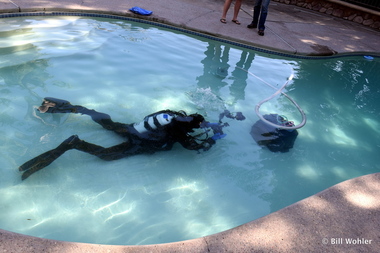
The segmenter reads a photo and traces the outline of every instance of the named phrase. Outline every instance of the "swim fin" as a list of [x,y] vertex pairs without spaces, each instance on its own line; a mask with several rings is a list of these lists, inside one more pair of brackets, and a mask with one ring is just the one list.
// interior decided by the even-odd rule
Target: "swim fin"
[[42,113],[47,113],[45,112],[52,113],[76,113],[76,109],[69,101],[55,98],[51,97],[45,97],[43,102],[39,108],[38,106],[38,110]]
[[22,175],[21,179],[24,180],[36,172],[48,166],[49,165],[68,150],[73,149],[77,143],[81,141],[78,137],[77,135],[73,135],[60,144],[57,148],[48,151],[26,162],[19,167],[19,171],[25,171]]
[[65,151],[57,149],[53,149],[53,150],[48,151],[30,160],[19,167],[19,171],[25,171],[22,175],[22,180],[24,180],[32,174],[44,168],[49,165],[60,156],[65,152]]

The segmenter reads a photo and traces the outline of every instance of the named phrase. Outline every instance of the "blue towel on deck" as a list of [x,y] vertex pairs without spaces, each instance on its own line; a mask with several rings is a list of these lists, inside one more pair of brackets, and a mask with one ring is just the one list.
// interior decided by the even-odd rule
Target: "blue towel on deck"
[[154,12],[147,10],[143,9],[139,7],[135,6],[136,7],[133,7],[130,9],[129,10],[134,13],[136,14],[145,15],[150,15]]

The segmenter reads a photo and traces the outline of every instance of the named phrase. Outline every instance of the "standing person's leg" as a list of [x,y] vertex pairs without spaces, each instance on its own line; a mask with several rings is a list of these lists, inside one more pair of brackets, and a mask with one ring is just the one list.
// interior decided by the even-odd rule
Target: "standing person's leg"
[[260,17],[258,25],[258,30],[259,28],[258,34],[262,36],[264,35],[265,25],[266,20],[268,12],[268,11],[270,0],[262,0],[261,11]]
[[253,19],[251,23],[247,27],[251,29],[253,28],[257,28],[258,23],[260,15],[261,8],[262,2],[264,0],[256,0],[254,4]]
[[237,18],[240,11],[241,6],[242,2],[242,0],[236,0],[234,8],[234,13],[232,21],[233,22],[239,25],[241,24],[238,20]]
[[225,0],[224,6],[223,7],[222,16],[220,20],[221,22],[225,24],[226,22],[226,16],[231,4],[232,0]]

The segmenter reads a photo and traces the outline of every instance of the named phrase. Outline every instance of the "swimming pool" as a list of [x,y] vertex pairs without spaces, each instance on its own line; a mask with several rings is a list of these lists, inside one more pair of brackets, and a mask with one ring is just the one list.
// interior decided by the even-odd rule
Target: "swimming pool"
[[[1,26],[1,56],[0,65],[2,138],[1,167],[1,228],[20,233],[59,240],[111,244],[149,244],[184,240],[222,231],[268,214],[344,180],[379,171],[375,158],[380,146],[379,132],[379,78],[375,71],[379,68],[379,59],[367,60],[361,56],[320,59],[299,59],[239,48],[229,44],[145,24],[108,19],[75,17],[28,17],[5,19]],[[122,140],[102,129],[85,116],[75,115],[56,116],[35,114],[35,107],[47,96],[59,97],[110,114],[115,120],[128,123],[140,121],[147,114],[167,108],[205,114],[210,121],[217,121],[220,112],[226,108],[232,111],[242,111],[247,118],[244,122],[228,121],[227,136],[209,151],[198,153],[185,150],[177,145],[173,151],[133,157],[111,162],[104,162],[80,152],[70,151],[50,166],[22,182],[17,167],[27,160],[56,146],[70,135],[77,134],[85,140],[106,146],[118,143]],[[258,102],[272,94],[273,90],[240,68],[247,70],[279,88],[294,70],[295,77],[287,90],[308,115],[308,124],[301,129],[294,148],[289,153],[273,153],[258,146],[249,135],[252,124],[258,120],[253,108]],[[282,113],[299,123],[300,119],[297,111],[282,95],[263,105],[262,111]]]

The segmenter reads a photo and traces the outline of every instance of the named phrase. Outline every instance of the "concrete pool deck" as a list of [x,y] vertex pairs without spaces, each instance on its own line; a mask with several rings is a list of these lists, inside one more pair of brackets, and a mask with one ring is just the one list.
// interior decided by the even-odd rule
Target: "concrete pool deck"
[[[135,246],[114,246],[67,242],[38,238],[0,230],[0,252],[7,252],[171,252],[380,252],[380,172],[356,178],[343,182],[285,208],[243,225],[217,234],[191,240],[166,244]],[[255,30],[250,30],[245,27],[251,21],[252,7],[248,2],[243,4],[239,19],[242,25],[238,26],[230,21],[233,5],[228,13],[227,24],[219,22],[223,1],[211,0],[200,1],[196,0],[111,0],[105,1],[95,0],[91,1],[75,0],[0,0],[0,13],[47,11],[74,11],[111,14],[138,17],[128,11],[133,5],[154,11],[153,15],[145,18],[150,20],[203,32],[258,47],[292,54],[307,55],[325,55],[333,52],[338,54],[361,52],[378,55],[380,46],[379,32],[349,21],[336,18],[293,6],[272,2],[270,6],[265,37],[258,36]]]

